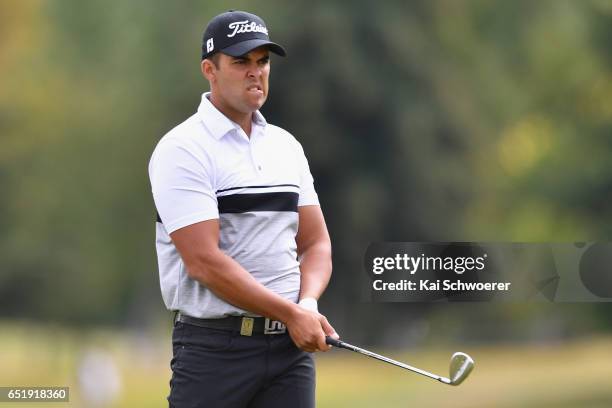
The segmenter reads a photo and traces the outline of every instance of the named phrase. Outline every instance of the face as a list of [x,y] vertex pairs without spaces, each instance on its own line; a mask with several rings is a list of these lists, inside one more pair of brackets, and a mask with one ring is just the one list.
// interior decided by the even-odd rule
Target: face
[[259,47],[240,57],[233,57],[220,53],[217,68],[211,61],[203,60],[202,69],[204,74],[210,82],[212,98],[221,108],[230,114],[249,114],[261,108],[267,98],[268,92],[270,67],[269,52],[266,47]]

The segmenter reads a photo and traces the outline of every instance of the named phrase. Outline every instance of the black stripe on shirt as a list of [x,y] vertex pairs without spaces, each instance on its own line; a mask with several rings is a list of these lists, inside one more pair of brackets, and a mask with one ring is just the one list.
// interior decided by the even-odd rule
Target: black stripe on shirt
[[270,193],[236,194],[218,197],[218,205],[219,213],[239,213],[263,211],[298,212],[298,204],[299,194],[294,192],[273,192]]
[[162,221],[158,212],[156,212],[156,221],[160,223],[162,223]]
[[251,188],[264,188],[285,187],[292,187],[299,188],[299,186],[298,185],[290,184],[281,184],[277,185],[273,185],[255,186],[243,186],[228,188],[215,191],[217,192],[215,193],[219,193],[233,190]]

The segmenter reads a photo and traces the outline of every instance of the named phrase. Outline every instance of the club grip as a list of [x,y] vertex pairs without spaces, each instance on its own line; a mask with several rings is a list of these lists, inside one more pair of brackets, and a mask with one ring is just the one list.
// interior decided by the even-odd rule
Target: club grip
[[337,347],[342,347],[342,342],[333,338],[329,336],[326,336],[326,344]]

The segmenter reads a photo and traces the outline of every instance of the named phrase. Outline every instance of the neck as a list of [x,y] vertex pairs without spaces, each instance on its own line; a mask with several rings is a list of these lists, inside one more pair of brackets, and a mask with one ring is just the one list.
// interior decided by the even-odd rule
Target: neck
[[252,126],[252,119],[253,113],[244,113],[231,108],[225,104],[220,100],[216,97],[214,93],[211,93],[210,98],[210,102],[222,113],[231,120],[239,125],[243,130],[248,137],[250,137],[251,130]]

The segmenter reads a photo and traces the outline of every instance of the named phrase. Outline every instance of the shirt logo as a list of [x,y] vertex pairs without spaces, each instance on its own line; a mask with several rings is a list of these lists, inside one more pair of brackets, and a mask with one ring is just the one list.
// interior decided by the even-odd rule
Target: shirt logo
[[251,32],[260,32],[268,35],[268,31],[266,27],[260,24],[253,22],[248,21],[250,20],[244,20],[246,21],[233,22],[228,25],[228,29],[233,30],[227,37],[233,37],[237,34]]
[[213,38],[211,38],[206,41],[206,48],[207,52],[211,52],[214,48]]

